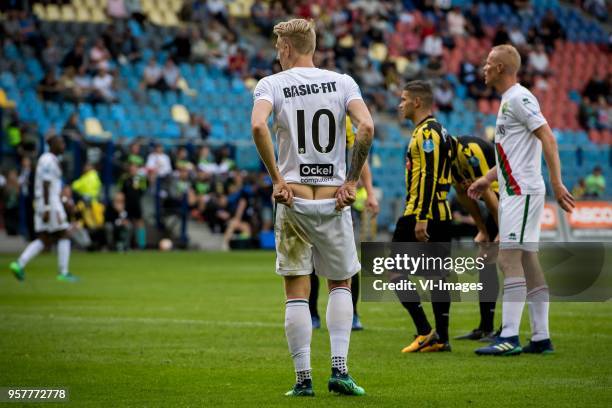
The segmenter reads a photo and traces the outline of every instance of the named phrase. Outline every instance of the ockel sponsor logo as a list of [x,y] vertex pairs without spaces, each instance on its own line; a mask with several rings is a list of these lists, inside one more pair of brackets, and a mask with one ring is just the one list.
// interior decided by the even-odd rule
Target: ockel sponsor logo
[[333,164],[300,164],[300,176],[305,177],[328,177],[333,176],[334,168]]

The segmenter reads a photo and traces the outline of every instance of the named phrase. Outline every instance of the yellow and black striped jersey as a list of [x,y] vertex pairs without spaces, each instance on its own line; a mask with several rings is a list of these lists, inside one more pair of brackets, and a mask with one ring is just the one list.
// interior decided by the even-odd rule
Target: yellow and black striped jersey
[[417,220],[425,220],[430,219],[444,221],[452,218],[447,196],[451,182],[451,169],[452,149],[451,138],[437,120],[432,116],[428,116],[415,127],[406,155],[406,186],[407,194],[404,216],[412,215],[416,216]]
[[[453,183],[461,184],[466,182],[470,184],[477,179],[485,175],[490,169],[496,165],[494,145],[490,142],[476,137],[466,136],[452,138],[453,144],[452,175],[453,179]],[[494,181],[491,186],[494,192],[498,192],[498,182]]]

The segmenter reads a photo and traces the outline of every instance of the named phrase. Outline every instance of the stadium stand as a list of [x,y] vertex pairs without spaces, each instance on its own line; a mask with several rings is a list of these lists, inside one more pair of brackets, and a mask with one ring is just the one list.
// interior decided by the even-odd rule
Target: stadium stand
[[[76,112],[82,139],[74,139],[70,150],[80,155],[67,181],[78,178],[83,164],[95,157],[92,148],[105,151],[97,163],[108,195],[123,169],[107,155],[128,149],[129,144],[142,140],[160,143],[171,149],[187,145],[194,167],[187,170],[191,185],[210,176],[198,173],[195,149],[204,143],[219,151],[230,151],[238,169],[258,174],[262,167],[250,136],[251,89],[261,76],[278,70],[269,35],[272,24],[291,15],[317,19],[319,40],[316,62],[322,67],[350,72],[357,78],[376,118],[376,139],[371,158],[375,185],[384,192],[378,224],[389,226],[402,209],[404,152],[411,124],[398,125],[393,114],[402,82],[419,76],[450,83],[453,93],[452,108],[437,115],[452,135],[477,134],[491,137],[499,104],[496,96],[480,92],[478,75],[464,75],[463,63],[472,61],[476,69],[496,39],[508,37],[507,30],[523,33],[526,43],[516,44],[525,58],[536,41],[546,45],[549,73],[542,75],[524,69],[521,79],[533,88],[558,139],[565,181],[571,188],[597,164],[609,179],[612,162],[612,120],[610,91],[597,106],[581,106],[583,92],[592,77],[612,78],[612,56],[608,31],[603,24],[601,9],[594,10],[599,21],[572,5],[554,0],[523,2],[475,2],[459,0],[448,2],[418,1],[352,1],[330,0],[269,2],[248,0],[223,1],[141,0],[66,0],[62,1],[34,1],[1,10],[0,101],[2,171],[18,164],[23,156],[40,154],[45,135],[62,132],[70,116]],[[159,77],[173,86],[157,87],[141,86],[150,59],[160,66]],[[220,178],[226,196],[237,178],[232,166]],[[581,122],[581,111],[591,109],[596,116],[596,126]],[[98,39],[107,51],[91,50]],[[167,67],[169,58],[176,60],[177,72]],[[108,76],[97,76],[102,65],[109,68]],[[54,72],[57,79],[42,82],[48,72]],[[207,130],[189,132],[190,125]],[[435,57],[437,47],[441,47],[441,60]],[[194,113],[202,116],[198,120],[191,124]],[[194,209],[199,206],[189,202],[187,207]],[[591,11],[589,3],[580,5]]]

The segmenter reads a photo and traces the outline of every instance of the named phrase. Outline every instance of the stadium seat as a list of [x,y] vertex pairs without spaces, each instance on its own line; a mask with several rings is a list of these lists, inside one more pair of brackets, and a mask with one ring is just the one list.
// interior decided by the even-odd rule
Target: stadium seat
[[86,136],[91,137],[107,139],[111,138],[112,134],[109,132],[104,130],[100,122],[97,118],[90,117],[85,119],[85,132]]
[[190,115],[186,107],[182,105],[178,104],[176,104],[171,107],[172,118],[175,122],[179,123],[184,124],[188,123],[190,120]]

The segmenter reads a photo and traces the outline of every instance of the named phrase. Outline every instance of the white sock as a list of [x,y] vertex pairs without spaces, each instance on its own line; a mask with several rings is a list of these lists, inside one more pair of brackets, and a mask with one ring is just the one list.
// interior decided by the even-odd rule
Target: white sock
[[332,367],[339,369],[341,373],[347,373],[348,369],[346,365],[350,340],[352,326],[353,312],[352,298],[350,289],[345,287],[336,287],[330,291],[329,296],[326,314],[326,322],[330,337],[332,363]]
[[290,299],[286,301],[285,322],[285,330],[290,352],[293,358],[297,382],[303,381],[303,379],[310,378],[310,372],[311,368],[310,361],[310,346],[312,334],[312,323],[309,308],[308,299]]
[[59,272],[63,275],[69,274],[68,268],[70,253],[71,244],[70,239],[60,239],[57,244],[58,256],[58,262]]
[[531,330],[532,334],[531,341],[539,341],[549,339],[549,289],[547,285],[543,285],[532,289],[527,295],[528,307],[530,318]]
[[524,277],[516,277],[514,278],[508,278],[504,279],[503,305],[502,308],[502,331],[500,335],[502,337],[518,336],[519,332],[521,318],[526,298],[526,282]]
[[30,260],[37,256],[44,248],[44,243],[40,239],[36,239],[29,244],[22,253],[17,262],[21,268],[24,268]]

